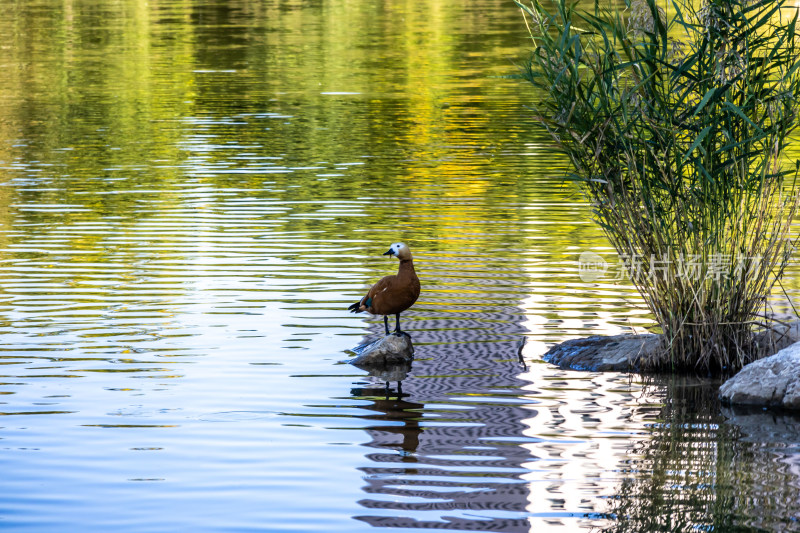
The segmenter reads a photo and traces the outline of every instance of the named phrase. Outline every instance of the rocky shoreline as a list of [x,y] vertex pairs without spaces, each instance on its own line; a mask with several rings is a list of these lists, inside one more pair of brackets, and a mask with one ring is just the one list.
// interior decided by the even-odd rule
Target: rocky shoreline
[[[720,400],[727,405],[740,405],[800,409],[800,336],[800,320],[783,325],[779,325],[775,329],[757,334],[755,343],[760,352],[760,359],[746,366],[737,374],[724,383],[720,389]],[[545,361],[565,369],[589,371],[604,371],[635,372],[639,370],[641,361],[657,353],[661,349],[661,336],[657,334],[624,334],[613,336],[595,336],[565,341],[550,348],[542,357]]]

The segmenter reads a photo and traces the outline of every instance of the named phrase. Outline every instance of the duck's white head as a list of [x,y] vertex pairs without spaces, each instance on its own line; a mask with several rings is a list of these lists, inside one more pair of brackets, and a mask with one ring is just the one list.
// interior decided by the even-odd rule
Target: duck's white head
[[409,248],[405,243],[398,242],[391,245],[389,250],[382,255],[396,256],[399,260],[411,260],[412,256]]

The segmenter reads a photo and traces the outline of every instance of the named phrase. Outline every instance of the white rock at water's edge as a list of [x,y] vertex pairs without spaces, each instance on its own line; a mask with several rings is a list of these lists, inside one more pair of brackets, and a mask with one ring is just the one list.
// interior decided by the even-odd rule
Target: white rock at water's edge
[[746,365],[741,371],[723,384],[719,392],[720,399],[724,404],[772,407],[780,407],[790,409],[800,409],[800,341],[783,349],[773,355]]

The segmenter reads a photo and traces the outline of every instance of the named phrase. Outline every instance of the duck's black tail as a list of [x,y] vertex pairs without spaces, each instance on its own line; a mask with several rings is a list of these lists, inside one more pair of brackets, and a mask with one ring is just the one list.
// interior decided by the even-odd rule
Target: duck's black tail
[[358,313],[362,311],[360,309],[361,303],[360,299],[359,301],[353,304],[348,307],[348,310],[353,313]]

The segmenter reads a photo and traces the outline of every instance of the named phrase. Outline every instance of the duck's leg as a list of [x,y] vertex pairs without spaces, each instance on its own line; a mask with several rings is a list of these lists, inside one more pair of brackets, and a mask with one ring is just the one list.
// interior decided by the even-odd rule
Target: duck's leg
[[399,337],[401,336],[405,336],[411,338],[409,334],[401,330],[400,325],[400,313],[396,313],[396,327],[394,331],[394,334]]
[[387,335],[389,335],[388,317],[388,315],[384,315],[385,333]]

